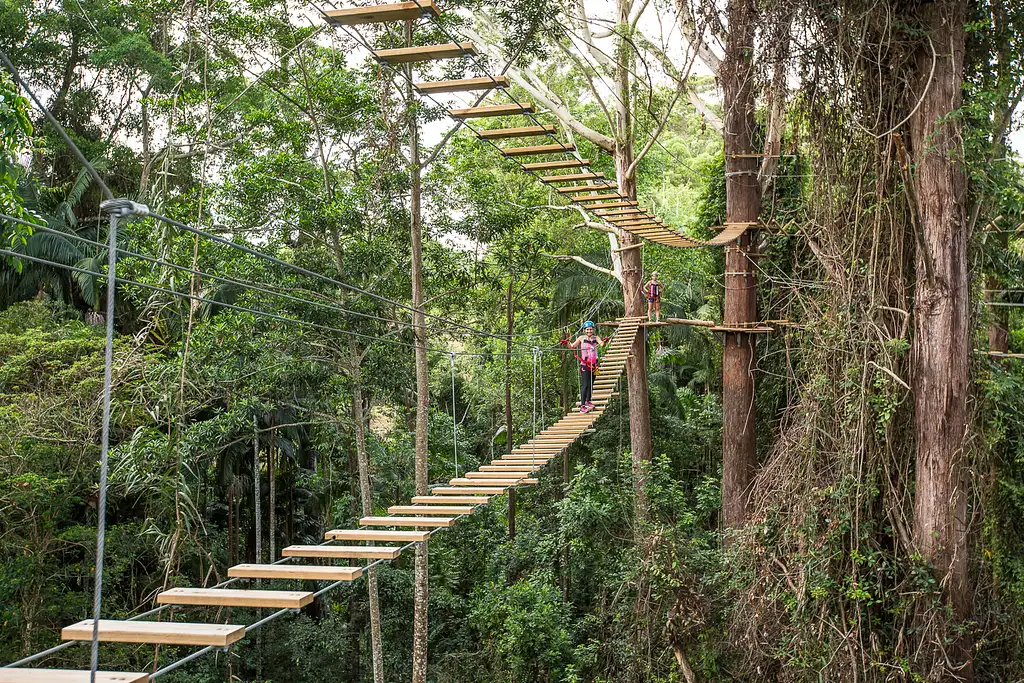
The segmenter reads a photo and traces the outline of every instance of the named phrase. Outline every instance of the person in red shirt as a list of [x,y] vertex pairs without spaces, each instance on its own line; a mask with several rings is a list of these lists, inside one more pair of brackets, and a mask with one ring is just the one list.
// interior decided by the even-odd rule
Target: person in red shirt
[[593,321],[585,321],[584,326],[584,334],[580,336],[570,344],[570,348],[580,348],[581,396],[580,412],[586,413],[593,409],[592,395],[595,375],[598,365],[598,348],[607,344],[611,338],[602,338],[596,335]]

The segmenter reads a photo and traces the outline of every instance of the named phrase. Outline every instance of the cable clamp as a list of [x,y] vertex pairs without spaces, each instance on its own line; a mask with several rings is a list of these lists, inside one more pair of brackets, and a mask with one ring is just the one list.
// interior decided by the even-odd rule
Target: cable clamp
[[148,216],[151,212],[147,205],[135,202],[127,199],[122,198],[104,201],[100,205],[100,209],[105,213],[121,217],[132,216]]

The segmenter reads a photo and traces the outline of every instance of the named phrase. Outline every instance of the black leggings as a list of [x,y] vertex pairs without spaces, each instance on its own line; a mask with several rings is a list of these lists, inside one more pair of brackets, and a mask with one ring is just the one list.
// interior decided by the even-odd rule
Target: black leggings
[[581,367],[581,406],[587,403],[591,402],[594,380],[594,374],[593,370],[588,369]]

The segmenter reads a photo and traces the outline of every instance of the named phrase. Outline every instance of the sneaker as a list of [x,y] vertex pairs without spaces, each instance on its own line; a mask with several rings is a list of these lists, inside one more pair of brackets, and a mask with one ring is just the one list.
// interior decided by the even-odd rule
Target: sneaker
[[595,406],[595,405],[592,401],[588,401],[586,405],[587,405],[588,411],[593,410]]
[[581,413],[586,413],[590,411],[591,407],[592,406],[588,403],[581,405],[580,410]]

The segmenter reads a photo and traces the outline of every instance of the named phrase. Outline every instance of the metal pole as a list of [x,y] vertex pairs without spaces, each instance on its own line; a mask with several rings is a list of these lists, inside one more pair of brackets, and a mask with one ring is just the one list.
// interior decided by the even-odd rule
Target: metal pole
[[108,242],[108,261],[106,311],[106,328],[102,416],[101,448],[97,532],[97,545],[95,567],[95,583],[93,601],[93,624],[90,663],[90,682],[95,683],[99,658],[99,622],[101,617],[105,538],[111,402],[116,282],[117,235],[119,215],[112,211],[109,217]]

